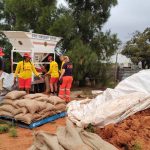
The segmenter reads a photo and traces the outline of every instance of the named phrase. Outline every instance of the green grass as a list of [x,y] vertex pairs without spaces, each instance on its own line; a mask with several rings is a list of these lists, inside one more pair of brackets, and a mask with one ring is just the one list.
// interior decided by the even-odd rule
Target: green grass
[[4,133],[8,133],[9,129],[9,126],[4,124],[5,125],[1,125],[0,128],[0,134]]
[[17,131],[16,128],[10,128],[9,131],[9,136],[12,137],[18,137]]
[[140,144],[141,143],[136,142],[135,143],[132,148],[132,150],[142,150],[142,148]]
[[85,130],[88,132],[90,132],[94,133],[94,131],[95,133],[94,126],[90,123]]
[[17,137],[18,136],[17,131],[15,127],[16,126],[14,126],[10,123],[5,123],[7,122],[0,121],[0,134],[9,133],[9,136],[12,137]]

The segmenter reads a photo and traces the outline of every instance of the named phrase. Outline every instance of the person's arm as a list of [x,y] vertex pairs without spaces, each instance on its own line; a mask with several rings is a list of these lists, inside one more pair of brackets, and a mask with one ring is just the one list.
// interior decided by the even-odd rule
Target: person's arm
[[65,69],[62,69],[62,70],[59,80],[62,78],[65,72]]
[[38,76],[40,75],[36,70],[34,65],[31,63],[32,67],[32,70],[35,75]]
[[14,78],[14,85],[16,83],[16,79],[18,75],[18,73],[19,73],[21,68],[21,64],[19,63],[18,63],[15,71]]
[[63,67],[64,63],[64,60],[61,64],[61,67],[59,72],[60,72],[61,75]]
[[19,63],[18,62],[15,72],[14,77],[16,78],[17,77],[19,72],[21,68],[21,64]]
[[67,67],[68,66],[64,63],[62,67],[62,71],[59,79],[60,80],[63,76]]
[[50,62],[50,64],[49,71],[45,74],[51,74],[52,70],[52,66]]

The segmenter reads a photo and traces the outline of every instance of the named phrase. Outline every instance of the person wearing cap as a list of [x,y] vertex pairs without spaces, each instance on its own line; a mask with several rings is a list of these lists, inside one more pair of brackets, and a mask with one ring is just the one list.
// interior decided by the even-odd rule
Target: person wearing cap
[[73,65],[70,61],[69,57],[68,56],[64,56],[64,62],[65,62],[62,68],[62,72],[60,76],[59,80],[62,80],[62,84],[60,86],[59,93],[59,97],[63,99],[67,102],[71,101],[70,100],[70,90],[72,85],[73,79],[72,73],[73,69]]
[[25,89],[27,93],[29,93],[31,86],[32,71],[36,76],[40,77],[38,76],[41,75],[37,72],[33,64],[33,63],[30,62],[31,57],[30,56],[28,53],[24,53],[23,60],[24,61],[20,61],[17,65],[15,72],[14,82],[16,82],[16,78],[18,77],[18,81],[19,87],[20,90],[24,90]]
[[58,89],[57,85],[59,78],[59,74],[58,65],[56,61],[55,62],[53,56],[49,56],[48,59],[50,62],[50,68],[48,72],[45,74],[49,74],[50,76],[50,87],[51,95],[57,94],[57,89]]

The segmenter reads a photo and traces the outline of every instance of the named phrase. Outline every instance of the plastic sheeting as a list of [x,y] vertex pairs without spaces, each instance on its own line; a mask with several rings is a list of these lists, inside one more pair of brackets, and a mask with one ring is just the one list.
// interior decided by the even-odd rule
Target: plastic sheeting
[[3,79],[3,87],[6,89],[10,90],[12,87],[14,83],[14,77],[13,73],[9,74],[5,72],[4,71],[0,77],[0,80]]
[[115,89],[109,89],[111,88],[106,89],[103,93],[99,95],[94,99],[89,99],[80,101],[76,101],[76,100],[69,103],[67,107],[68,107],[67,111],[69,119],[73,122],[77,124],[77,126],[84,127],[88,125],[90,123],[94,125],[96,125],[100,127],[103,127],[108,124],[112,123],[116,123],[121,121],[131,115],[137,112],[145,109],[150,107],[150,70],[144,70],[127,78],[118,84]]

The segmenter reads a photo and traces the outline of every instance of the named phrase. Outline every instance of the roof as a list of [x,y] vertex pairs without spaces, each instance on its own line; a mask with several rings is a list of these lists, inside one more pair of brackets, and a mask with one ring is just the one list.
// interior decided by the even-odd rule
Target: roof
[[62,38],[60,37],[51,36],[47,35],[33,33],[20,31],[3,31],[3,32],[9,40],[13,47],[17,50],[26,50],[30,51],[30,50],[35,52],[42,53],[53,53],[56,45]]

